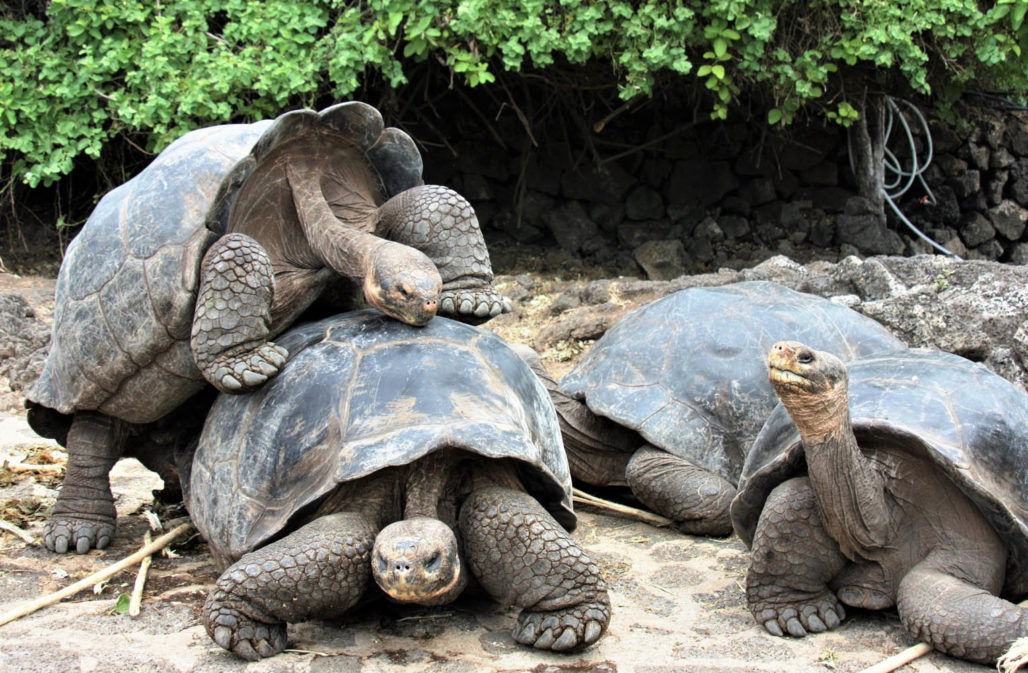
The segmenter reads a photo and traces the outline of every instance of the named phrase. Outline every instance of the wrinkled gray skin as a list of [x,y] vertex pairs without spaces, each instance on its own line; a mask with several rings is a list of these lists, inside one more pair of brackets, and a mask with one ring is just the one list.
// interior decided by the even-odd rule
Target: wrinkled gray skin
[[586,485],[629,486],[633,495],[647,507],[672,520],[681,532],[722,536],[732,533],[729,510],[745,455],[760,426],[777,402],[763,366],[764,352],[779,339],[800,339],[837,352],[847,359],[875,352],[900,348],[905,345],[874,321],[840,305],[769,282],[755,281],[710,288],[689,288],[675,293],[627,314],[595,344],[577,366],[556,385],[539,363],[533,367],[546,383],[558,411],[573,479]]
[[169,449],[182,445],[201,420],[176,411],[209,382],[222,391],[244,392],[275,376],[287,352],[271,340],[320,298],[336,297],[341,283],[358,284],[367,303],[402,321],[421,326],[439,312],[477,322],[511,308],[492,288],[489,259],[476,217],[468,202],[448,188],[421,184],[421,157],[409,136],[383,125],[378,111],[363,103],[338,104],[319,113],[307,110],[288,113],[272,121],[213,127],[189,133],[170,145],[142,173],[105,196],[69,248],[58,277],[51,349],[40,379],[28,394],[29,422],[40,435],[56,438],[69,449],[68,470],[45,534],[46,547],[59,552],[105,547],[114,533],[115,515],[107,474],[119,456],[134,455],[162,475],[171,494],[177,489]]
[[250,395],[221,395],[210,412],[192,463],[186,498],[192,520],[208,541],[213,556],[225,569],[204,605],[203,618],[208,633],[217,644],[249,660],[272,656],[286,647],[288,623],[340,616],[364,596],[379,589],[396,601],[433,605],[450,602],[471,582],[476,582],[500,603],[522,607],[512,634],[518,642],[542,649],[564,651],[582,649],[601,637],[610,619],[609,599],[597,567],[565,531],[574,527],[568,467],[561,447],[559,425],[547,393],[524,362],[493,333],[439,317],[419,330],[366,310],[296,327],[279,340],[291,357],[278,376]]
[[1028,611],[1011,603],[1028,591],[1028,516],[1028,486],[1023,474],[1028,455],[1028,396],[1002,378],[961,357],[939,351],[909,350],[867,358],[845,366],[837,357],[794,341],[775,344],[768,355],[769,377],[783,405],[769,417],[751,452],[731,515],[741,538],[753,548],[746,583],[747,601],[754,616],[771,634],[800,636],[837,627],[845,615],[844,605],[870,609],[897,608],[901,622],[915,637],[948,654],[980,663],[994,663],[1017,638],[1028,635]]

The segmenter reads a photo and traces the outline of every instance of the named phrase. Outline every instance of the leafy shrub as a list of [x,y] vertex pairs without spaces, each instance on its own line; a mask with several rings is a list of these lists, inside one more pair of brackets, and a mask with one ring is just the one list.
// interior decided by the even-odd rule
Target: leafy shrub
[[975,81],[1022,95],[1028,87],[1021,49],[1026,46],[1028,0],[998,0],[989,3],[966,0],[815,0],[807,4],[767,0],[384,0],[181,0],[159,4],[132,0],[53,0],[45,12],[7,9],[0,16],[0,174],[8,189],[15,179],[32,187],[61,179],[79,156],[95,158],[114,136],[136,139],[150,151],[158,151],[177,135],[197,126],[270,116],[325,98],[346,99],[373,76],[389,87],[405,83],[413,64],[429,61],[441,64],[466,86],[489,84],[500,71],[542,70],[556,63],[606,63],[623,100],[654,95],[657,85],[682,86],[687,78],[704,83],[711,116],[724,119],[739,101],[756,101],[769,124],[788,123],[802,112],[818,113],[845,125],[860,116],[853,102],[868,87],[951,95]]

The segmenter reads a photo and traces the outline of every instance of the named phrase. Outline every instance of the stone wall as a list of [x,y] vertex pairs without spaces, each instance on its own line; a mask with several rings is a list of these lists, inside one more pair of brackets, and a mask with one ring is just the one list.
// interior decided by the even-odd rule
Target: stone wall
[[[856,192],[849,168],[845,132],[836,127],[790,127],[788,137],[773,136],[767,129],[729,123],[676,124],[678,111],[657,109],[639,117],[624,115],[602,130],[546,141],[529,136],[522,125],[501,118],[495,126],[465,124],[446,150],[426,152],[426,181],[452,185],[470,199],[477,210],[488,242],[495,248],[522,248],[530,253],[557,247],[574,258],[629,274],[661,279],[725,268],[743,268],[780,253],[801,261],[878,254],[912,255],[934,250],[891,213],[884,227]],[[935,121],[931,122],[934,156],[923,174],[935,201],[916,183],[897,201],[902,212],[926,235],[962,258],[1028,263],[1028,239],[1025,235],[1028,203],[1028,117],[1023,113],[979,109],[970,114],[978,121],[961,132]],[[892,134],[899,160],[909,163],[906,135]],[[927,147],[915,118],[910,120],[922,165]]]

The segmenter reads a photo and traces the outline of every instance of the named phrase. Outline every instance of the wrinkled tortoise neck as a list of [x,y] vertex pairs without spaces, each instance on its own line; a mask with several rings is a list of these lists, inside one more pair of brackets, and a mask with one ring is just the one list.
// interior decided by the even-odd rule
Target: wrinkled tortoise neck
[[829,533],[839,543],[844,555],[856,562],[867,560],[867,551],[882,549],[889,544],[894,532],[885,493],[885,479],[863,452],[853,431],[848,409],[844,406],[832,416],[836,422],[830,424],[818,435],[803,435],[803,444],[810,478],[820,512]]
[[342,275],[354,279],[366,277],[369,271],[371,254],[383,241],[372,234],[350,225],[341,223],[330,207],[322,191],[318,174],[287,164],[286,171],[299,221],[312,250],[325,265]]

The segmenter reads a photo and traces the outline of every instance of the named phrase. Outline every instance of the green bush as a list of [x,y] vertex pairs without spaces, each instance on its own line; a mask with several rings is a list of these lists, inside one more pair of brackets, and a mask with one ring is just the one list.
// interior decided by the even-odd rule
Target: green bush
[[925,94],[953,95],[972,83],[1022,95],[1028,87],[1021,48],[1026,46],[1026,0],[975,2],[968,0],[826,0],[798,3],[758,0],[370,0],[183,0],[158,3],[127,0],[53,0],[44,14],[7,9],[0,16],[0,177],[8,189],[14,180],[33,186],[51,183],[69,173],[77,157],[97,157],[112,137],[140,138],[147,151],[158,151],[177,135],[197,126],[269,116],[328,97],[340,99],[353,95],[370,76],[391,87],[405,83],[414,65],[426,61],[442,64],[464,85],[491,83],[501,71],[543,70],[555,63],[606,63],[623,99],[652,96],[657,82],[701,81],[710,95],[706,103],[713,118],[726,118],[739,101],[757,102],[759,119],[778,125],[809,111],[847,125],[858,117],[856,99],[866,90],[906,89]]

